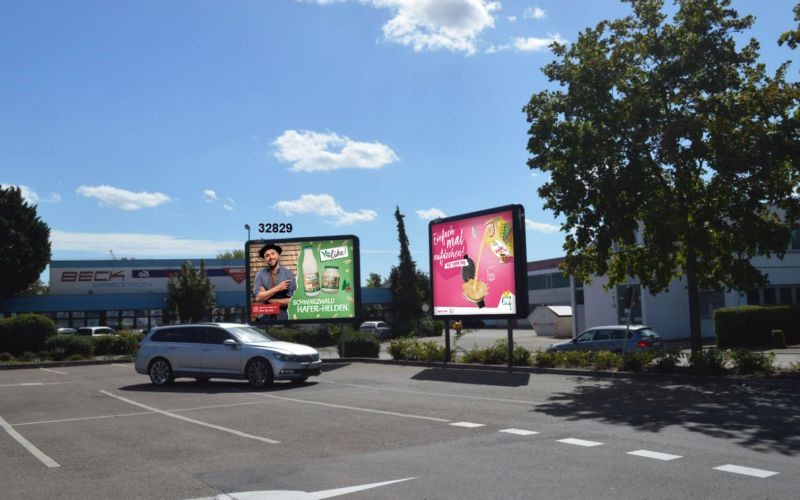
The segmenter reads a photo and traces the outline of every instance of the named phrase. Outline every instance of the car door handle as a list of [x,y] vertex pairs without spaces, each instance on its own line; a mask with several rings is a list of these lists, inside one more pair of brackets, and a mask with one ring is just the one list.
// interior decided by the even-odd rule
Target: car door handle
[[174,350],[178,348],[175,346],[169,346],[168,349],[170,350]]

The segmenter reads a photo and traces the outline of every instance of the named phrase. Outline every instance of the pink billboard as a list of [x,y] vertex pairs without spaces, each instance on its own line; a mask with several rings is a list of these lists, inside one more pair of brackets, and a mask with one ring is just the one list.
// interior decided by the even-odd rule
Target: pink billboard
[[433,291],[433,312],[435,317],[453,316],[515,317],[527,314],[527,289],[525,269],[526,262],[524,233],[520,228],[524,215],[521,205],[513,205],[490,210],[431,222],[429,228],[432,285]]

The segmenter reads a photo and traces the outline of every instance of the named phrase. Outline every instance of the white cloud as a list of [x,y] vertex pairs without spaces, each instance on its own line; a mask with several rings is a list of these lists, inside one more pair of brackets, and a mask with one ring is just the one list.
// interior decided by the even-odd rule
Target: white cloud
[[210,189],[207,189],[203,191],[203,198],[207,203],[211,203],[217,201],[218,199],[216,192]]
[[51,193],[45,198],[40,197],[33,189],[25,185],[16,185],[8,183],[0,183],[0,187],[4,188],[15,187],[20,189],[22,198],[30,205],[38,205],[39,202],[50,203],[57,203],[61,201],[61,196],[56,193]]
[[138,210],[144,208],[152,208],[172,200],[170,197],[162,193],[157,193],[141,192],[137,193],[105,185],[99,186],[88,186],[82,185],[76,190],[76,194],[89,198],[97,198],[100,206],[104,206],[126,210]]
[[549,234],[556,233],[560,231],[560,227],[555,225],[544,223],[536,222],[526,218],[525,222],[527,230],[532,230],[536,232],[544,233]]
[[487,29],[495,27],[492,12],[501,9],[501,2],[481,0],[361,0],[378,8],[389,8],[395,16],[383,25],[383,33],[386,40],[406,46],[411,46],[416,52],[441,49],[470,54],[475,54],[479,35]]
[[443,218],[446,217],[445,213],[441,210],[433,207],[427,210],[417,210],[416,212],[420,219],[427,220],[431,220],[439,218]]
[[303,131],[287,130],[272,143],[277,149],[274,155],[279,161],[292,164],[291,170],[308,172],[315,171],[329,171],[347,168],[377,169],[399,160],[397,156],[392,149],[385,145],[377,142],[364,142],[354,141],[347,137],[332,133],[320,133],[307,130]]
[[546,17],[546,12],[538,6],[536,7],[530,7],[526,8],[523,14],[523,19],[542,19]]
[[509,22],[513,23],[517,21],[517,16],[507,16],[506,18]]
[[161,234],[123,233],[88,233],[51,230],[51,237],[53,252],[79,252],[92,253],[107,256],[110,248],[117,256],[146,257],[200,257],[213,258],[221,249],[242,247],[244,240],[208,240],[184,239]]
[[567,41],[561,37],[559,33],[545,38],[534,37],[516,38],[512,40],[511,46],[518,51],[527,52],[540,51],[547,50],[551,43],[556,42],[563,44]]
[[350,225],[359,222],[367,222],[377,218],[377,212],[367,209],[363,209],[353,212],[347,212],[341,207],[331,195],[325,194],[304,194],[298,200],[284,201],[279,201],[273,207],[281,211],[283,214],[288,216],[296,214],[310,214],[329,218],[327,222],[336,226]]

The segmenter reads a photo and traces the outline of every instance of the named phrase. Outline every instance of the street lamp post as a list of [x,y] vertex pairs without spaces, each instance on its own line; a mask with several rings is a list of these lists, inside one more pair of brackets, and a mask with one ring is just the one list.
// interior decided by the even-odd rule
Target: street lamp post
[[249,224],[245,224],[244,226],[248,233],[248,241],[250,241],[250,228]]

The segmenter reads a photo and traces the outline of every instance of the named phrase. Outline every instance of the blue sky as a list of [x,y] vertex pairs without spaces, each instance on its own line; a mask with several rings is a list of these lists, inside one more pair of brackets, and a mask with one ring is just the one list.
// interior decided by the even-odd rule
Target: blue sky
[[[111,249],[118,258],[213,258],[218,251],[244,247],[249,223],[252,238],[270,237],[257,232],[258,223],[292,223],[292,237],[355,234],[361,239],[363,277],[374,271],[385,277],[399,256],[394,208],[403,212],[413,255],[421,269],[428,270],[427,225],[431,216],[454,215],[515,203],[526,209],[528,261],[562,256],[559,220],[543,209],[536,190],[546,179],[526,168],[527,123],[521,110],[533,93],[551,86],[539,69],[553,58],[546,46],[550,40],[575,41],[580,31],[602,20],[628,15],[629,5],[616,0],[491,1],[477,0],[308,0],[42,1],[0,3],[0,185],[19,185],[51,228],[54,259],[106,259]],[[774,69],[779,62],[799,55],[775,43],[780,33],[793,28],[792,0],[736,0],[733,7],[758,19],[749,34],[761,42],[762,60]],[[797,64],[790,69],[790,79],[797,79]]]

